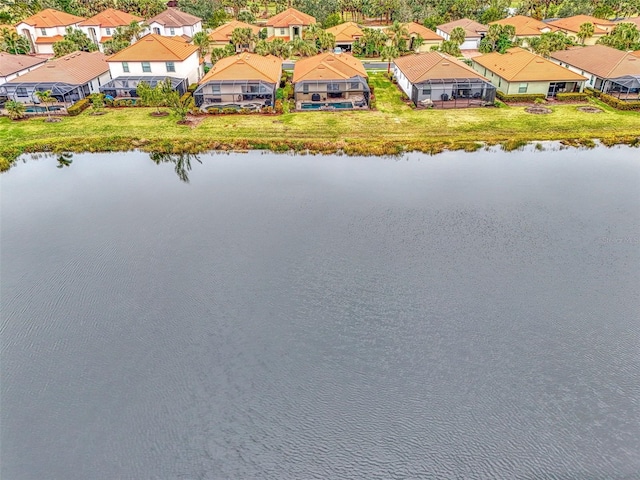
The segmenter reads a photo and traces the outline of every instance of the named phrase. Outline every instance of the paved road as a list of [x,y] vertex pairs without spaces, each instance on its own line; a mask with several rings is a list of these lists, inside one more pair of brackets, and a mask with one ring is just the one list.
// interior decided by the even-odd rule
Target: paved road
[[[377,69],[382,70],[386,70],[388,67],[388,62],[370,61],[364,61],[363,64],[366,70],[372,70]],[[286,60],[288,61],[283,62],[283,69],[288,70],[293,70],[295,62],[290,60]]]

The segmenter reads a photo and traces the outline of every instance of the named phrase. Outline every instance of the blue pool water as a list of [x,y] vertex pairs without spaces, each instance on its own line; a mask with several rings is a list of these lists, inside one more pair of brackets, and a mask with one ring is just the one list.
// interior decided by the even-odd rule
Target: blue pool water
[[332,106],[337,109],[349,109],[353,108],[353,102],[347,102],[329,103],[331,104],[323,103],[318,103],[304,102],[300,104],[302,110],[307,110],[320,109],[326,105]]

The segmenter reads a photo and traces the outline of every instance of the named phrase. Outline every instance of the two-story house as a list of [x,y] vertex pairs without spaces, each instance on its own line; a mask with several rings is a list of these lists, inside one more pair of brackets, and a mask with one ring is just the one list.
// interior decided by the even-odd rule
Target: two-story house
[[488,28],[487,26],[473,20],[467,18],[463,18],[443,24],[437,26],[436,33],[449,42],[451,33],[456,28],[462,28],[465,34],[465,38],[463,42],[460,46],[460,50],[478,50],[480,42],[487,32]]
[[561,18],[549,22],[549,24],[568,35],[579,41],[578,36],[580,29],[583,24],[589,24],[593,25],[593,35],[586,37],[580,42],[587,45],[594,45],[597,41],[597,40],[611,32],[616,25],[614,22],[586,15],[576,15],[571,17]]
[[294,8],[290,8],[268,19],[266,23],[267,33],[267,39],[271,40],[276,38],[280,38],[286,41],[292,40],[295,38],[303,38],[304,29],[312,24],[317,23],[314,17],[304,13]]
[[101,52],[103,49],[103,43],[112,39],[115,29],[119,27],[125,27],[129,25],[133,22],[142,23],[142,18],[113,8],[109,8],[86,20],[80,22],[79,27],[99,48]]
[[489,23],[489,27],[494,24],[499,25],[510,25],[515,28],[515,38],[522,40],[524,46],[528,45],[528,39],[540,37],[543,33],[554,32],[558,30],[557,27],[533,18],[521,15],[517,15]]
[[100,91],[113,97],[137,97],[136,90],[139,83],[143,81],[153,86],[167,79],[171,81],[173,88],[182,93],[186,92],[189,85],[198,82],[202,75],[203,70],[197,46],[187,43],[180,37],[166,37],[155,34],[149,34],[128,47],[107,58],[108,65],[113,80],[101,87]]
[[19,34],[25,36],[30,42],[32,47],[32,51],[38,54],[53,55],[53,44],[62,40],[68,27],[78,28],[80,23],[85,20],[85,18],[73,15],[53,9],[46,9],[23,20],[16,25],[16,29]]
[[193,15],[183,12],[176,8],[171,7],[147,20],[148,32],[167,37],[180,36],[190,42],[194,35],[202,30],[202,19]]

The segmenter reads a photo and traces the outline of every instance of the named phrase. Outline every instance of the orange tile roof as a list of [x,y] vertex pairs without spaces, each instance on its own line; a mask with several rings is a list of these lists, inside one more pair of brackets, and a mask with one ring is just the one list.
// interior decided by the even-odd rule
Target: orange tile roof
[[[409,37],[414,36],[420,35],[424,40],[439,41],[445,40],[439,35],[428,28],[415,22],[410,22],[403,25],[406,27],[409,33]],[[392,39],[394,35],[389,28],[384,29],[384,33]]]
[[125,12],[111,8],[109,8],[80,23],[81,26],[92,26],[111,27],[126,26],[133,22],[140,22],[143,20],[141,17],[135,16]]
[[351,42],[358,38],[362,37],[364,34],[361,28],[354,22],[346,22],[327,29],[326,28],[326,32],[333,34],[335,36],[336,42],[342,43],[347,42]]
[[538,36],[545,32],[558,30],[555,26],[547,24],[532,18],[520,15],[515,15],[517,16],[509,17],[504,19],[489,23],[489,26],[494,24],[505,25],[511,25],[515,27],[517,37],[525,37]]
[[570,17],[557,19],[547,24],[552,25],[565,32],[578,33],[582,24],[589,23],[594,24],[594,36],[599,36],[604,35],[611,31],[616,24],[607,20],[603,20],[592,16],[584,15],[578,15]]
[[296,25],[307,26],[316,23],[315,17],[306,14],[294,8],[288,8],[288,9],[268,19],[266,23],[267,26],[278,27],[287,27],[291,25]]
[[636,50],[638,51],[631,52],[632,54],[633,55],[640,58],[640,50]]
[[10,75],[46,62],[46,59],[35,57],[28,55],[16,55],[0,52],[0,77],[5,77]]
[[480,38],[482,33],[486,33],[488,30],[488,26],[479,23],[473,20],[466,18],[461,19],[446,23],[438,26],[437,28],[443,32],[450,34],[453,29],[457,27],[463,28],[465,32],[465,38],[470,39]]
[[293,83],[305,80],[321,80],[348,79],[357,76],[367,78],[367,73],[361,61],[349,54],[336,54],[331,52],[327,52],[311,57],[299,60],[295,63],[293,75]]
[[280,39],[285,41],[286,42],[290,41],[292,37],[288,36],[271,36],[266,39],[267,42],[270,42],[276,39]]
[[586,78],[554,63],[519,47],[515,47],[508,50],[503,54],[495,52],[472,58],[472,61],[486,68],[502,78],[510,82],[517,81],[525,82],[546,81],[584,81]]
[[440,79],[454,79],[477,78],[485,78],[467,65],[447,55],[437,52],[427,52],[400,57],[394,60],[394,63],[411,83],[420,83],[427,80]]
[[260,31],[260,27],[243,22],[235,20],[228,23],[222,25],[213,30],[208,36],[211,41],[216,42],[230,42],[233,31],[237,28],[250,28],[253,33],[257,35]]
[[234,56],[223,58],[216,62],[210,71],[204,76],[200,82],[201,85],[213,80],[262,80],[271,83],[279,83],[282,72],[282,59],[271,55],[263,56],[252,53],[245,52]]
[[42,11],[19,22],[18,26],[21,22],[37,28],[42,28],[63,26],[67,26],[82,22],[86,18],[68,14],[68,13],[49,8]]
[[36,37],[35,42],[37,44],[51,44],[64,40],[64,37],[61,35],[55,35],[53,36]]
[[602,78],[616,78],[625,75],[640,75],[640,60],[631,53],[622,51],[603,45],[595,45],[583,47],[573,47],[563,51],[551,52],[550,57],[584,71]]
[[82,85],[99,76],[109,71],[109,67],[105,60],[105,55],[98,51],[94,52],[75,52],[59,58],[50,60],[44,65],[13,80],[8,83],[39,82],[62,82],[77,85]]
[[198,47],[187,43],[182,39],[177,39],[177,37],[167,37],[155,34],[148,34],[141,39],[130,46],[120,51],[109,57],[107,61],[111,62],[132,61],[182,61],[186,59],[194,53],[198,51]]
[[154,22],[158,23],[167,27],[174,27],[191,26],[203,21],[198,17],[178,10],[177,8],[169,7],[164,11],[153,17],[147,20],[147,24],[150,24]]

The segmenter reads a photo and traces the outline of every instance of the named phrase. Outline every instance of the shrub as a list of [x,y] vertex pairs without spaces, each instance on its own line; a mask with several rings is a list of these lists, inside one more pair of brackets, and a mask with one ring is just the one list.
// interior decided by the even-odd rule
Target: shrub
[[603,102],[619,110],[640,110],[640,101],[626,101],[620,100],[610,95],[604,93],[600,93],[599,99]]
[[227,107],[222,109],[222,113],[225,114],[233,114],[238,113],[238,110],[234,108],[230,107]]
[[180,101],[184,103],[185,102],[192,96],[192,92],[188,91],[187,91],[180,97]]
[[546,94],[511,94],[507,95],[497,90],[496,95],[498,99],[504,102],[534,102],[538,99],[546,100]]
[[370,98],[370,108],[372,109],[376,109],[377,103],[375,95],[372,94]]
[[198,87],[199,86],[198,83],[193,83],[189,85],[187,91],[189,93],[193,93]]
[[263,108],[262,106],[261,112],[266,114],[270,114],[274,113],[274,108],[270,106],[264,106]]
[[287,84],[283,89],[283,98],[286,99],[292,99],[294,96],[294,89],[292,85],[291,84]]
[[132,99],[117,99],[112,102],[112,106],[115,107],[128,107],[135,106],[138,104]]
[[207,108],[207,113],[211,114],[216,115],[220,113],[220,109],[217,107],[211,107]]
[[586,87],[584,90],[584,92],[588,95],[598,98],[600,97],[601,92],[594,89],[590,87]]
[[561,101],[586,101],[589,97],[590,96],[586,93],[575,92],[571,93],[558,93],[556,96],[556,100]]
[[281,99],[277,99],[275,102],[275,112],[278,114],[282,114],[284,111],[283,102]]
[[5,109],[7,110],[8,115],[12,120],[16,120],[20,119],[24,117],[26,108],[24,104],[13,100],[8,100],[5,105]]
[[66,109],[69,116],[77,116],[90,106],[90,98],[85,98],[78,101]]

